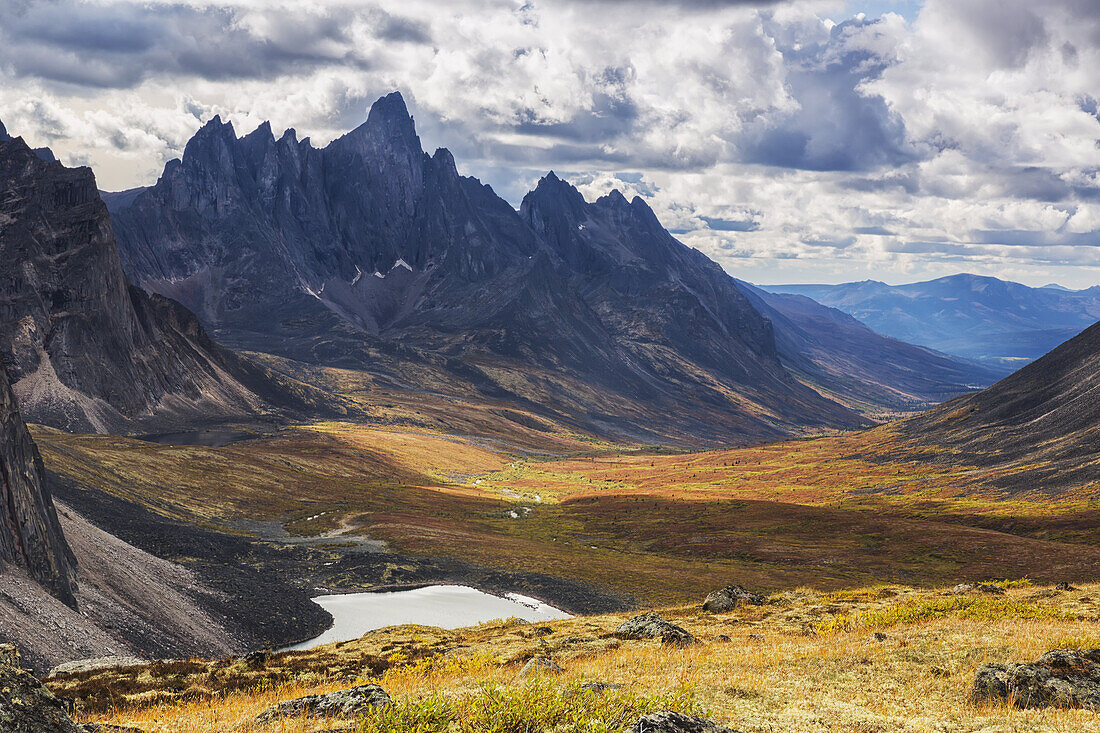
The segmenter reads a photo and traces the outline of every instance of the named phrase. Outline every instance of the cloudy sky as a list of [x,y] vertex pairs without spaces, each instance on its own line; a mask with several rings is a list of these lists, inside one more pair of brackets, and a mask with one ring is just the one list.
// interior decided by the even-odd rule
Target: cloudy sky
[[801,0],[758,3],[730,0],[362,0],[249,0],[152,2],[128,0],[1,0],[0,5],[0,121],[34,145],[49,145],[66,163],[91,165],[107,191],[149,184],[203,122],[219,112],[243,134],[266,119],[321,144],[361,123],[372,100],[397,88],[406,96],[426,148],[450,147],[462,171],[488,182],[514,205],[548,168],[575,182],[590,199],[614,187],[647,198],[667,227],[740,277],[762,283],[879,279],[898,283],[969,270],[1040,285],[1053,281],[1077,288],[1100,284],[1100,0]]

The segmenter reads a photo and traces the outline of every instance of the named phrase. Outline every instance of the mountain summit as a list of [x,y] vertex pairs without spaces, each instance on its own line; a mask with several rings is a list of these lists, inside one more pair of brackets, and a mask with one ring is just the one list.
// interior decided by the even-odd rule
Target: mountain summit
[[671,237],[645,202],[614,191],[592,203],[551,171],[525,198],[518,212],[478,180],[460,175],[448,150],[425,154],[403,99],[397,92],[376,101],[363,124],[320,150],[289,131],[277,139],[267,124],[242,137],[218,117],[204,125],[187,145],[182,160],[169,162],[155,187],[108,197],[126,271],[143,288],[182,301],[228,344],[307,362],[364,369],[395,389],[441,389],[512,405],[599,434],[637,440],[743,441],[778,437],[807,429],[852,427],[863,422],[856,414],[796,379],[781,361],[772,324],[717,264]]

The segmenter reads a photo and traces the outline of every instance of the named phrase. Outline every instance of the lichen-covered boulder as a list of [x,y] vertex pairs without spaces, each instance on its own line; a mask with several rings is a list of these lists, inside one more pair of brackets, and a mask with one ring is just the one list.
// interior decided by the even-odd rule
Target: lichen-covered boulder
[[703,606],[704,610],[715,613],[722,613],[734,610],[738,605],[763,605],[766,600],[764,596],[751,592],[739,585],[730,585],[719,590],[711,592],[704,601]]
[[1019,708],[1049,707],[1080,708],[1100,711],[1100,649],[1048,651],[1033,663],[1006,663],[985,665],[976,672],[971,698],[976,702],[1008,702]]
[[663,711],[647,715],[639,719],[631,729],[631,733],[738,733],[731,729],[707,720],[669,711]]
[[957,595],[975,592],[983,593],[993,595],[1004,595],[1006,591],[1004,587],[996,584],[978,582],[980,583],[962,583],[954,586],[951,592]]
[[332,716],[353,717],[368,712],[371,708],[381,707],[391,703],[391,698],[380,686],[371,684],[359,686],[322,695],[310,695],[279,703],[269,708],[256,717],[256,721],[262,723],[288,718],[306,716],[319,718]]
[[665,644],[676,646],[685,646],[697,643],[696,639],[683,628],[668,621],[655,612],[651,612],[633,617],[620,625],[612,634],[616,637],[622,639],[659,639]]
[[4,733],[81,733],[79,729],[69,716],[61,700],[43,686],[37,678],[23,666],[21,655],[13,645],[4,644],[0,646],[0,730]]

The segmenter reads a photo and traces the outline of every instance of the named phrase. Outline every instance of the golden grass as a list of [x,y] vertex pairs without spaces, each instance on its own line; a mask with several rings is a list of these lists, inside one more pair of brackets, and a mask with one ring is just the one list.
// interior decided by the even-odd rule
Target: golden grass
[[[384,715],[362,721],[362,731],[518,731],[526,728],[492,727],[487,720],[527,720],[565,714],[553,731],[623,731],[630,722],[597,728],[598,717],[665,706],[696,711],[747,733],[793,733],[895,731],[979,732],[1100,730],[1100,714],[1081,710],[1021,710],[999,705],[972,705],[968,695],[974,671],[984,663],[1034,659],[1051,648],[1097,644],[1097,607],[1089,599],[1100,594],[1100,584],[1068,592],[1027,586],[1010,589],[1006,597],[995,599],[998,612],[975,616],[961,600],[988,601],[902,587],[878,587],[828,594],[802,589],[773,596],[765,606],[740,608],[728,614],[708,615],[695,608],[666,609],[661,612],[693,633],[704,643],[680,650],[652,641],[620,641],[608,635],[625,615],[584,617],[535,626],[499,623],[450,632],[402,627],[370,633],[361,640],[300,653],[295,663],[303,668],[309,658],[322,670],[327,658],[347,661],[391,646],[390,666],[382,672],[353,679],[314,679],[308,684],[286,681],[187,702],[147,704],[138,699],[112,712],[86,717],[102,722],[135,725],[151,733],[226,730],[248,733],[307,732],[334,726],[336,721],[293,720],[263,726],[250,721],[277,701],[369,681],[380,683],[398,704]],[[807,628],[861,612],[890,618],[885,641],[874,641],[866,627],[807,634]],[[562,673],[531,679],[517,676],[524,659],[549,653],[563,668]],[[621,687],[574,705],[580,684],[594,680]],[[929,616],[895,611],[946,601],[943,612]],[[443,643],[456,647],[452,652],[415,656],[417,639],[433,650]],[[64,695],[64,679],[49,684]]]

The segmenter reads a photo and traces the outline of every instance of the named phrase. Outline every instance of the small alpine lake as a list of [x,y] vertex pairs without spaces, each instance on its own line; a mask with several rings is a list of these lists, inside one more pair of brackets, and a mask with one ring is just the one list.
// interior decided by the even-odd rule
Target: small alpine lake
[[284,648],[288,650],[302,650],[328,643],[355,639],[369,631],[395,625],[414,624],[451,629],[471,626],[489,621],[514,617],[530,622],[547,621],[569,618],[570,614],[538,600],[514,593],[501,596],[489,594],[472,587],[457,585],[435,585],[406,590],[317,596],[312,600],[333,615],[333,625],[322,634],[307,641]]

